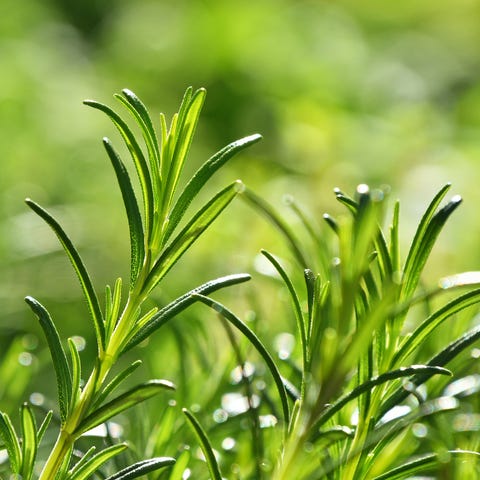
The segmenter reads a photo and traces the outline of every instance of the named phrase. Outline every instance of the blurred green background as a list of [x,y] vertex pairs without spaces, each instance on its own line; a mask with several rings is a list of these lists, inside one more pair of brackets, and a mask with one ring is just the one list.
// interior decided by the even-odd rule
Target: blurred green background
[[[81,250],[99,292],[118,276],[128,277],[128,234],[119,192],[100,140],[106,134],[118,147],[121,141],[107,117],[82,105],[82,100],[89,97],[115,106],[112,94],[127,86],[140,96],[153,114],[162,111],[169,117],[177,108],[186,86],[207,87],[208,95],[190,157],[191,173],[207,158],[230,141],[258,131],[265,139],[239,156],[209,184],[210,195],[238,177],[289,217],[281,198],[291,193],[320,223],[323,212],[336,212],[333,187],[352,193],[357,184],[390,185],[393,199],[401,199],[401,234],[406,244],[431,197],[445,182],[453,183],[452,194],[460,193],[466,201],[442,235],[428,270],[433,278],[463,270],[480,270],[479,232],[480,118],[480,2],[475,0],[333,1],[271,0],[240,1],[226,0],[127,1],[103,0],[1,0],[0,11],[0,348],[41,352],[26,358],[26,365],[48,366],[48,355],[31,334],[21,338],[19,345],[11,344],[14,333],[39,332],[35,321],[22,299],[32,294],[50,309],[63,335],[80,335],[91,339],[91,328],[76,279],[52,233],[22,203],[27,195],[52,210]],[[237,200],[198,245],[175,267],[157,294],[161,303],[215,276],[249,270],[260,283],[253,264],[260,248],[265,247],[288,258],[287,251],[273,229],[243,203]],[[255,307],[257,282],[223,295],[240,309],[239,314]]]

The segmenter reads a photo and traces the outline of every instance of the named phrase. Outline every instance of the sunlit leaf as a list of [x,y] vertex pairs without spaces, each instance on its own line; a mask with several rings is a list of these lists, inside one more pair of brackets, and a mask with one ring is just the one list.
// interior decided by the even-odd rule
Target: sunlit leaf
[[60,338],[55,326],[47,310],[38,301],[31,297],[26,297],[25,300],[37,316],[46,338],[49,347],[56,376],[60,414],[63,423],[67,417],[71,403],[72,389],[72,385],[71,374],[65,352],[61,344]]
[[141,461],[129,466],[115,474],[109,477],[105,480],[131,480],[142,476],[154,471],[164,468],[169,467],[175,464],[175,459],[170,457],[158,457],[150,459]]
[[52,229],[57,236],[73,266],[77,274],[88,305],[93,320],[98,344],[99,351],[103,351],[105,347],[105,335],[103,318],[99,303],[94,288],[87,271],[78,252],[69,238],[57,221],[45,210],[40,206],[28,198],[26,201],[27,205],[45,221]]

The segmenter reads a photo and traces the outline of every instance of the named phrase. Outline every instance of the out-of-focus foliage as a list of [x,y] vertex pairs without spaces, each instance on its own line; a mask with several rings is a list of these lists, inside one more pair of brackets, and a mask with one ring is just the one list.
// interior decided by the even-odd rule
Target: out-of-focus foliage
[[[38,329],[21,299],[30,292],[48,304],[66,336],[89,334],[83,320],[86,312],[71,271],[50,231],[22,205],[27,195],[50,207],[80,248],[98,286],[113,282],[117,274],[127,278],[128,258],[127,229],[112,171],[99,141],[104,134],[119,146],[119,137],[106,119],[82,106],[82,99],[93,97],[109,103],[111,93],[125,87],[133,88],[154,111],[162,110],[171,115],[187,85],[207,87],[208,97],[193,147],[189,174],[214,151],[234,139],[259,131],[265,139],[234,162],[213,181],[210,190],[238,178],[278,207],[284,194],[292,194],[317,217],[334,207],[330,193],[334,185],[351,192],[357,183],[390,184],[402,202],[402,223],[407,239],[431,195],[448,180],[465,199],[461,214],[452,219],[434,252],[429,271],[437,276],[479,267],[478,177],[480,172],[480,4],[473,0],[383,2],[379,0],[354,1],[257,0],[253,3],[230,0],[138,0],[134,1],[2,0],[0,12],[0,352],[12,347],[12,334]],[[192,261],[179,266],[158,298],[168,300],[171,292],[178,294],[207,279],[240,270],[254,271],[253,260],[261,247],[286,253],[271,229],[238,201],[198,246]],[[40,372],[47,358],[37,357],[31,340],[25,349]],[[245,308],[254,309],[255,298]],[[44,373],[35,379],[39,385]]]

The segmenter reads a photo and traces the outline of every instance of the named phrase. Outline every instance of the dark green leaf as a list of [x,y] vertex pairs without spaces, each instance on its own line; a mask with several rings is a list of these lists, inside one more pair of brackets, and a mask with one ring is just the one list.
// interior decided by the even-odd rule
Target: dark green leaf
[[183,190],[175,204],[169,217],[169,222],[166,231],[162,242],[166,243],[175,229],[182,219],[184,214],[192,201],[201,189],[216,171],[220,168],[237,153],[260,140],[262,135],[255,134],[236,141],[228,145],[214,155],[206,162],[202,166],[194,175]]
[[208,295],[222,288],[238,284],[250,280],[250,275],[246,274],[237,274],[218,278],[208,282],[188,292],[175,300],[163,308],[156,314],[152,318],[146,325],[131,338],[124,348],[123,353],[129,350],[150,336],[155,331],[184,310],[197,301],[195,294],[199,294]]
[[105,334],[102,314],[98,300],[94,288],[87,271],[78,252],[69,238],[57,221],[45,210],[40,206],[28,198],[26,201],[27,205],[45,221],[52,229],[60,241],[76,272],[83,290],[94,324],[98,345],[99,351],[103,351],[105,347]]
[[245,336],[255,348],[262,357],[267,365],[274,380],[281,400],[285,425],[286,427],[288,425],[290,416],[287,395],[284,383],[277,367],[273,359],[263,344],[255,334],[249,327],[230,311],[226,307],[210,298],[199,294],[195,294],[196,297],[219,314],[221,315],[245,335]]
[[68,414],[70,406],[72,393],[72,386],[71,373],[68,364],[65,352],[61,344],[60,338],[53,322],[47,310],[37,301],[31,297],[26,297],[25,300],[37,316],[46,338],[49,347],[56,376],[61,420],[64,422]]
[[114,168],[121,191],[127,215],[130,234],[131,260],[130,287],[132,289],[135,283],[136,279],[144,261],[144,235],[141,215],[138,206],[134,191],[127,171],[123,163],[108,139],[104,138],[103,143]]
[[415,365],[408,367],[404,367],[382,374],[367,381],[358,386],[335,402],[324,410],[316,423],[320,425],[328,421],[333,415],[339,411],[349,402],[363,394],[370,391],[376,386],[380,385],[389,381],[414,375],[425,374],[432,376],[436,374],[451,375],[451,372],[441,367],[424,365]]
[[143,384],[137,386],[129,390],[123,394],[100,407],[85,418],[73,434],[77,437],[89,430],[103,423],[112,417],[133,406],[146,400],[158,394],[166,389],[171,390],[175,388],[172,383],[164,380],[152,380]]
[[119,131],[130,153],[137,172],[142,192],[145,214],[146,231],[149,239],[151,237],[153,224],[154,198],[150,173],[143,153],[134,135],[128,126],[117,113],[107,106],[98,102],[91,100],[85,100],[83,103],[107,114]]
[[158,457],[150,459],[141,461],[129,466],[117,473],[109,477],[105,480],[131,480],[142,476],[162,468],[169,467],[175,464],[175,459],[170,457]]
[[211,444],[206,433],[200,424],[196,419],[193,414],[185,408],[182,410],[186,417],[199,442],[207,463],[210,473],[212,480],[222,480],[222,475]]

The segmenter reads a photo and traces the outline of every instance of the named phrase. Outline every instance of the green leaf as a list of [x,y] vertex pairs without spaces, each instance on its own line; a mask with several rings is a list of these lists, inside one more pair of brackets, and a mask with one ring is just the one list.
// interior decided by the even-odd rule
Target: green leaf
[[198,212],[193,217],[185,227],[165,249],[157,260],[145,282],[145,292],[147,293],[151,291],[178,260],[199,237],[228,205],[235,197],[244,185],[239,181],[237,181],[227,187],[220,192],[213,198]]
[[72,392],[72,386],[71,373],[68,364],[65,352],[61,344],[60,338],[55,326],[47,310],[36,300],[29,296],[24,299],[37,316],[46,338],[49,348],[56,375],[60,413],[62,424],[66,420],[70,407]]
[[250,136],[240,139],[228,145],[214,155],[206,162],[202,166],[194,175],[183,190],[171,211],[167,228],[164,235],[163,242],[166,243],[177,226],[180,222],[190,204],[202,188],[215,172],[220,168],[237,153],[260,140],[262,137],[258,133]]
[[288,402],[287,394],[284,383],[277,367],[273,359],[263,344],[251,329],[247,325],[224,306],[210,298],[199,294],[195,294],[196,297],[205,304],[221,315],[245,335],[245,336],[255,348],[262,357],[267,365],[274,380],[281,400],[285,426],[288,425],[290,416]]
[[199,294],[208,295],[222,288],[238,284],[250,280],[250,275],[246,274],[235,274],[216,279],[205,283],[186,293],[167,305],[156,313],[147,324],[130,339],[124,348],[122,353],[124,353],[140,343],[151,335],[155,331],[174,317],[197,301],[195,294]]
[[134,135],[128,126],[117,113],[107,106],[98,102],[91,100],[85,100],[84,104],[104,112],[112,121],[119,131],[122,138],[130,153],[138,176],[143,198],[145,217],[145,229],[149,238],[151,237],[153,224],[154,198],[150,173],[143,153]]
[[38,443],[37,442],[37,431],[35,419],[32,411],[28,404],[24,403],[21,408],[22,443],[22,465],[20,473],[23,480],[30,480],[32,475],[37,452]]
[[[463,335],[459,338],[451,343],[432,358],[427,364],[429,366],[434,366],[443,367],[480,338],[480,327],[476,327]],[[410,394],[410,390],[401,387],[385,400],[379,412],[380,414],[379,418],[381,418],[386,412],[406,399]],[[409,381],[413,386],[418,386],[426,382],[433,374],[429,372],[422,372],[413,376]]]
[[276,258],[271,254],[263,249],[261,252],[271,263],[280,275],[286,286],[289,292],[298,329],[300,333],[304,369],[307,365],[308,359],[307,333],[305,324],[299,299],[292,282],[283,268]]
[[136,360],[134,362],[119,373],[105,386],[94,403],[94,408],[100,406],[107,397],[129,376],[142,364],[142,360]]
[[[423,472],[431,471],[435,467],[440,465],[445,462],[439,454],[431,453],[410,461],[383,474],[375,477],[373,480],[399,480],[409,478],[417,475]],[[469,456],[476,457],[474,461],[479,462],[480,453],[474,451],[460,450],[451,450],[447,453],[454,458],[458,457],[465,459]]]
[[69,238],[57,221],[45,210],[40,206],[28,198],[26,201],[27,205],[45,221],[52,229],[57,236],[73,266],[79,279],[83,291],[93,320],[98,344],[99,351],[102,352],[105,347],[105,334],[102,314],[98,300],[94,288],[87,271],[78,252]]
[[422,218],[413,240],[405,262],[402,289],[402,298],[407,298],[412,295],[418,284],[421,273],[436,240],[440,232],[451,213],[457,208],[461,201],[460,197],[456,196],[444,207],[435,214],[437,208],[450,187],[450,184],[446,184],[433,199]]
[[397,350],[391,364],[396,365],[400,363],[410,354],[415,350],[419,349],[421,345],[438,326],[444,321],[453,315],[466,308],[480,302],[480,289],[476,289],[456,298],[432,314],[414,330],[412,334],[403,341]]
[[142,476],[154,471],[158,470],[162,468],[169,467],[175,464],[175,459],[170,457],[157,457],[150,459],[141,461],[129,466],[117,473],[109,477],[105,480],[131,480]]
[[69,337],[68,342],[72,364],[72,385],[71,387],[72,395],[70,403],[70,411],[73,410],[79,398],[81,392],[80,388],[81,378],[81,363],[79,353],[76,345],[73,339]]
[[144,401],[158,394],[166,389],[172,390],[176,387],[170,382],[163,380],[151,380],[143,384],[137,386],[131,389],[100,407],[85,418],[75,431],[73,435],[77,437],[89,430],[103,423],[112,417],[131,407]]
[[68,473],[68,480],[85,480],[89,478],[106,462],[128,448],[127,444],[121,443],[109,447],[94,455],[89,457],[85,462],[82,462],[83,457]]
[[120,310],[121,305],[122,285],[122,279],[117,277],[114,288],[113,295],[111,289],[107,284],[106,291],[105,323],[106,337],[108,340],[113,332],[117,322]]
[[2,438],[8,454],[10,465],[13,473],[21,473],[22,457],[22,452],[18,438],[10,418],[6,413],[0,412],[0,438]]
[[222,480],[222,475],[212,447],[206,433],[200,424],[191,412],[184,408],[182,410],[187,419],[189,424],[196,436],[200,444],[201,448],[206,460],[210,473],[212,480]]
[[163,204],[167,206],[171,205],[172,199],[188,152],[190,148],[193,137],[206,94],[206,89],[199,89],[188,99],[188,89],[178,115],[178,132],[170,137],[175,141],[172,145],[172,150],[169,152],[171,156],[164,156],[162,160],[167,163],[170,160],[168,167],[168,172],[164,179],[164,184],[165,190],[163,198]]
[[333,415],[339,411],[349,402],[363,394],[369,392],[375,387],[392,380],[419,374],[428,374],[432,376],[436,374],[451,375],[451,372],[441,367],[425,365],[414,365],[409,367],[404,367],[384,373],[376,377],[372,378],[358,386],[348,393],[326,408],[319,417],[316,423],[320,425],[326,423]]
[[43,421],[38,429],[37,434],[37,444],[41,444],[40,443],[48,427],[53,416],[53,411],[51,410],[49,411],[48,411]]
[[253,207],[267,218],[280,232],[285,238],[295,258],[303,268],[307,268],[308,266],[307,262],[301,247],[300,243],[296,238],[289,226],[267,202],[247,188],[242,193],[242,197],[250,203]]
[[127,215],[130,234],[131,262],[130,281],[130,287],[132,290],[143,263],[145,254],[144,247],[145,242],[143,228],[142,220],[135,194],[126,168],[108,139],[103,139],[104,146],[111,161],[115,171],[122,195]]
[[160,168],[161,157],[157,138],[153,124],[146,107],[136,95],[128,89],[122,89],[123,97],[118,94],[114,95],[116,99],[120,101],[129,111],[140,127],[148,152],[153,184],[154,198],[158,198],[161,183]]

